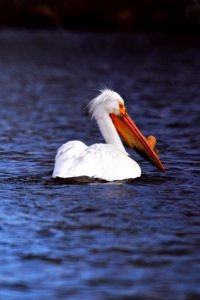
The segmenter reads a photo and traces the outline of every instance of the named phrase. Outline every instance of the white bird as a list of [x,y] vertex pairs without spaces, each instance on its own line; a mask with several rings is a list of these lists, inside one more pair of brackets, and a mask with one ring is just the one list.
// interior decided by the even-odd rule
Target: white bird
[[163,171],[165,170],[157,155],[156,149],[154,149],[156,142],[155,138],[151,136],[147,138],[144,137],[127,113],[123,100],[119,94],[109,89],[105,89],[94,99],[89,104],[89,111],[92,117],[96,120],[106,144],[98,143],[88,146],[80,141],[71,141],[64,144],[59,148],[56,156],[54,169],[52,177],[67,178],[86,176],[94,179],[102,179],[108,181],[131,179],[136,178],[141,176],[141,169],[137,162],[130,158],[123,145],[119,135],[120,134],[130,147],[134,148],[139,154]]

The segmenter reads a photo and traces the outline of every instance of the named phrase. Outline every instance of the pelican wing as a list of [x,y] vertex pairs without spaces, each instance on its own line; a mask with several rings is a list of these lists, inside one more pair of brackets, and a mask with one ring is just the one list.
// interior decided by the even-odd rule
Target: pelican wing
[[79,141],[71,141],[64,144],[58,149],[55,159],[55,164],[53,174],[52,176],[53,178],[58,177],[65,178],[68,173],[68,170],[73,166],[75,161],[79,158],[81,154],[87,147],[85,144]]
[[[56,177],[67,178],[72,177],[87,176],[93,178],[103,179],[109,181],[118,180],[122,180],[130,178],[135,178],[141,176],[141,171],[139,165],[125,154],[115,149],[116,148],[109,144],[95,144],[89,147],[85,146],[78,154],[77,148],[75,147],[70,148],[67,142],[60,148],[56,157],[55,169],[52,177]],[[79,150],[81,145],[77,144]],[[76,154],[73,154],[75,150]]]

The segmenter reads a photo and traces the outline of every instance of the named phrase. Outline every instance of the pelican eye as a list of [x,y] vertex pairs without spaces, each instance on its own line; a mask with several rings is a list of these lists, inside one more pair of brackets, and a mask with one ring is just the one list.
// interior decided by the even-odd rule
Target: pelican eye
[[126,109],[123,103],[120,102],[119,105],[119,110],[122,115],[125,115],[126,111]]

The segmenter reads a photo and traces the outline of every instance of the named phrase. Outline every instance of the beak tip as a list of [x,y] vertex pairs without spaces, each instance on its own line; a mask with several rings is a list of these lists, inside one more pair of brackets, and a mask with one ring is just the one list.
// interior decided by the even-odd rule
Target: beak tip
[[162,165],[162,169],[161,169],[164,174],[166,171],[166,167],[165,169]]

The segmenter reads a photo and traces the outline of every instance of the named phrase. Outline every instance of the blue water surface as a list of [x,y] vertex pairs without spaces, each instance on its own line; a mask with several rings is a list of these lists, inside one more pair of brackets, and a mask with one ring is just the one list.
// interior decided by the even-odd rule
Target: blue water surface
[[[200,82],[199,37],[173,34],[146,34],[114,33],[110,34],[76,33],[62,31],[46,32],[4,31],[0,32],[0,179],[0,298],[8,300],[63,299],[112,299],[155,300],[159,299],[193,300],[200,299],[200,230],[199,187],[199,133],[200,123],[199,86]],[[124,99],[128,111],[145,135],[153,134],[157,137],[161,160],[167,169],[167,173],[161,173],[129,149],[131,155],[142,167],[142,177],[130,183],[105,183],[77,184],[61,183],[51,180],[55,154],[58,147],[68,140],[80,139],[89,145],[96,142],[102,142],[102,138],[94,121],[89,119],[85,106],[97,93],[97,89],[108,87],[118,91]]]

